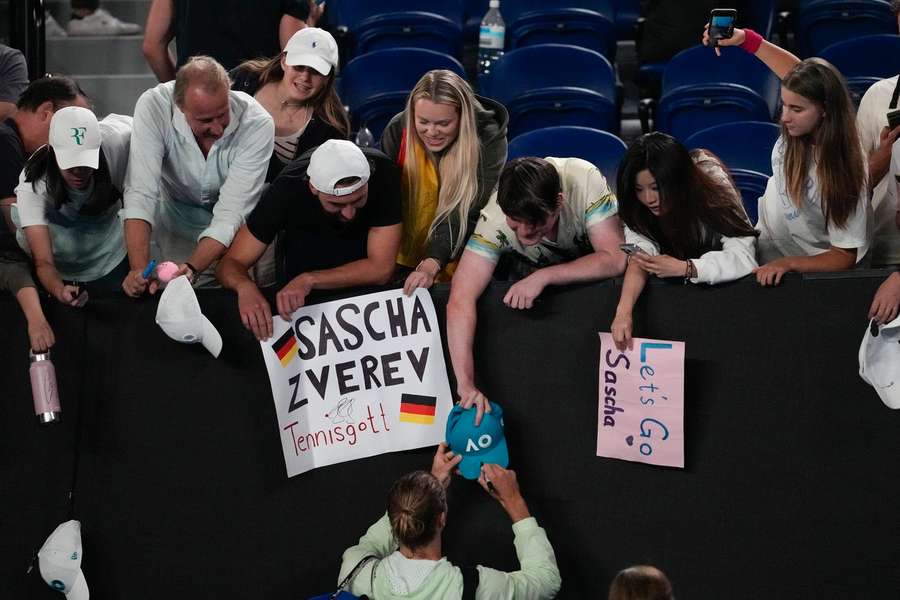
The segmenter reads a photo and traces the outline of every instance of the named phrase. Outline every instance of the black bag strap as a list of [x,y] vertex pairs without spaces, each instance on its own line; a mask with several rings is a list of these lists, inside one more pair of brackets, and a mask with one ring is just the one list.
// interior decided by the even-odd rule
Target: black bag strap
[[329,596],[329,600],[334,600],[354,578],[358,573],[369,561],[378,559],[373,555],[367,555],[361,559],[345,578],[340,582],[336,591]]
[[900,98],[900,76],[899,76],[893,92],[890,106],[888,107],[891,109],[897,109],[898,98]]
[[460,568],[463,578],[463,587],[462,600],[475,600],[476,596],[476,591],[479,584],[479,573],[476,566],[462,566]]

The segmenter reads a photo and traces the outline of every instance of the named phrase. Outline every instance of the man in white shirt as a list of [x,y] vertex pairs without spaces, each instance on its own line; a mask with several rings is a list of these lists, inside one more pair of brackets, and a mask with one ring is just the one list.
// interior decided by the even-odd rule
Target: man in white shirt
[[193,58],[178,71],[175,81],[161,84],[145,92],[136,103],[129,162],[124,195],[125,238],[131,270],[121,286],[132,298],[156,289],[156,281],[141,276],[150,260],[150,233],[160,249],[160,258],[178,263],[181,272],[202,285],[214,283],[210,266],[225,253],[246,216],[256,204],[262,189],[274,142],[274,124],[269,114],[250,96],[230,90],[230,81],[223,67],[212,58],[200,56]]
[[512,309],[529,309],[546,286],[596,280],[621,275],[625,270],[626,256],[618,247],[624,241],[616,199],[599,170],[589,162],[575,158],[543,158],[526,157],[509,162],[501,173],[497,190],[481,213],[475,231],[468,242],[453,277],[447,312],[448,344],[461,403],[464,408],[477,405],[476,424],[480,422],[484,410],[490,411],[486,398],[475,386],[474,364],[472,350],[477,319],[476,302],[490,282],[500,257],[504,255],[532,272],[511,286],[503,301]]
[[[857,126],[862,146],[868,155],[869,186],[871,191],[871,204],[874,212],[875,226],[872,251],[874,266],[900,264],[900,218],[896,176],[900,174],[893,165],[900,152],[900,148],[895,143],[900,135],[900,126],[891,129],[888,125],[887,112],[900,109],[900,83],[897,75],[877,82],[868,89],[861,100],[857,113]],[[894,319],[900,310],[900,273],[895,272],[888,277],[879,288],[873,300],[868,316],[880,323],[887,323]],[[891,0],[890,6],[898,21],[898,29],[900,29],[900,0]]]

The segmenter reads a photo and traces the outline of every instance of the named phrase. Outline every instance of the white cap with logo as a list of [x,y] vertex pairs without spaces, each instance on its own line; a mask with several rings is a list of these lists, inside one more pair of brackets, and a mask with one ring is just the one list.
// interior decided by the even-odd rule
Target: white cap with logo
[[89,591],[81,568],[82,552],[80,522],[76,520],[71,520],[59,525],[46,540],[38,553],[39,568],[41,575],[47,584],[56,591],[65,593],[68,600],[89,600]]
[[327,76],[333,68],[337,68],[339,57],[337,43],[331,34],[321,28],[307,27],[296,32],[288,41],[284,48],[286,64],[290,66],[309,66],[321,74]]
[[[331,139],[318,146],[311,156],[307,171],[310,183],[319,191],[330,195],[341,196],[351,194],[366,184],[370,176],[370,165],[361,149],[351,141]],[[352,185],[337,187],[337,182],[350,178],[359,178]]]
[[873,387],[885,405],[893,409],[900,409],[900,315],[889,323],[879,326],[872,321],[867,328],[861,343],[858,356],[859,362],[859,373],[862,379]]
[[169,282],[163,292],[158,305],[156,317],[156,322],[171,339],[183,343],[201,343],[214,357],[218,357],[223,345],[221,336],[215,327],[202,313],[195,293],[187,277],[182,275]]
[[49,135],[49,144],[53,148],[59,168],[64,170],[76,167],[89,167],[97,170],[99,163],[99,155],[101,144],[101,136],[99,124],[94,113],[85,107],[69,106],[57,110],[51,119]]

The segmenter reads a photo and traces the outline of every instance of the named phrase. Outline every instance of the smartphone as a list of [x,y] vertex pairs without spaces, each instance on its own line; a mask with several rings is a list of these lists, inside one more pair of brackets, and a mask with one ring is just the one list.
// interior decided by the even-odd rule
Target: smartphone
[[733,36],[737,12],[735,9],[712,9],[710,18],[709,37],[714,48],[718,46],[718,41],[722,39],[727,39]]
[[886,116],[887,116],[889,129],[892,130],[898,126],[900,126],[900,109],[896,109],[898,110],[889,111]]
[[642,253],[647,254],[640,247],[635,244],[631,243],[624,243],[619,246],[622,252],[630,256],[638,253]]

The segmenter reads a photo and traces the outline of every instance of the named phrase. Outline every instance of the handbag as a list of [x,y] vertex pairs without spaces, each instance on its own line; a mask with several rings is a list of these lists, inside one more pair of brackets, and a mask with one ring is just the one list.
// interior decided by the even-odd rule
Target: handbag
[[372,560],[378,560],[376,556],[372,555],[368,555],[361,559],[345,578],[339,583],[336,591],[331,593],[313,596],[308,600],[368,600],[368,597],[364,595],[360,597],[344,590],[346,588],[362,568]]

